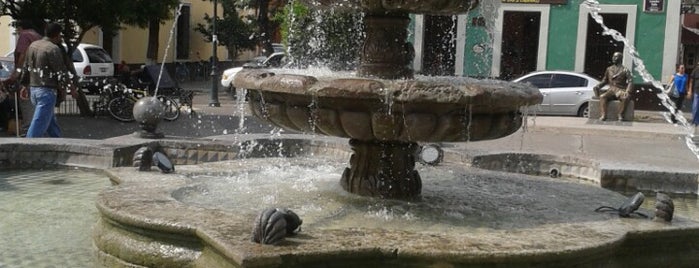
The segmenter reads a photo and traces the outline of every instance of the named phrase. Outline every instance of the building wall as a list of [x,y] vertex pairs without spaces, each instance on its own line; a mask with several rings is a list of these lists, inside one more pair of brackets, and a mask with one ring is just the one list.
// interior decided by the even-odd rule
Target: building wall
[[[458,44],[463,51],[460,55],[461,59],[457,59],[457,63],[462,63],[463,67],[456,66],[457,71],[462,70],[460,75],[478,77],[499,76],[499,55],[502,32],[508,29],[502,29],[502,9],[542,10],[543,14],[548,13],[548,18],[542,18],[542,27],[547,27],[541,38],[539,55],[543,62],[537,62],[537,69],[582,71],[580,53],[584,54],[585,42],[583,28],[587,27],[586,13],[581,12],[581,1],[570,0],[564,5],[502,4],[497,1],[493,3],[481,1],[481,6],[460,19],[458,27],[465,27],[465,41]],[[631,11],[627,28],[631,44],[637,51],[649,74],[656,80],[674,71],[674,65],[678,62],[679,38],[679,1],[665,1],[664,11],[659,13],[643,12],[643,1],[631,0],[603,0],[599,2],[603,6],[602,13],[619,10]],[[420,40],[425,38],[420,31],[420,16],[414,16],[409,30],[415,34],[410,37],[418,51],[421,47]],[[625,49],[625,65],[638,69],[638,65],[634,64],[629,49]],[[485,26],[473,23],[475,18],[485,18]],[[634,82],[643,82],[641,76],[636,73]],[[416,67],[420,59],[415,59]],[[583,40],[579,37],[583,33]],[[422,53],[416,51],[417,56]]]
[[[125,26],[115,38],[113,55],[116,62],[123,60],[131,64],[141,64],[145,62],[146,56],[148,37],[148,28],[142,29],[135,27]],[[212,44],[205,42],[204,37],[199,33],[192,29],[199,23],[204,23],[204,13],[213,14],[213,6],[212,2],[195,0],[183,0],[182,3],[191,7],[190,26],[189,32],[190,40],[190,57],[184,61],[208,60],[213,54]],[[13,52],[16,41],[16,37],[12,34],[16,31],[10,24],[13,20],[8,16],[2,16],[0,19],[0,56]],[[162,62],[165,57],[165,52],[170,36],[174,20],[170,20],[160,25],[159,41],[158,62]],[[104,46],[104,41],[101,30],[97,29],[92,29],[83,37],[82,42]],[[165,62],[173,62],[176,49],[174,44],[168,49],[168,53]],[[225,48],[219,46],[217,49],[218,58],[224,60],[227,58],[227,52]],[[219,5],[218,10],[218,15],[222,16],[223,12],[223,8]]]
[[[630,42],[636,49],[649,73],[657,79],[668,71],[668,65],[672,65],[670,71],[674,69],[674,65],[666,62],[673,62],[677,56],[678,45],[666,44],[665,39],[678,39],[677,35],[670,32],[666,34],[667,14],[670,13],[670,19],[679,19],[679,10],[668,10],[667,0],[664,13],[651,13],[643,12],[643,3],[635,0],[606,0],[599,3],[606,6],[626,6],[635,9],[636,18],[631,24],[627,25],[627,31],[633,28],[634,35]],[[571,53],[577,49],[577,54],[584,50],[577,36],[579,26],[580,3],[576,1],[570,1],[565,5],[551,5],[546,69],[553,70],[572,70],[581,71],[576,65],[575,59],[576,53]],[[625,58],[628,68],[632,59],[628,49],[626,49]],[[641,82],[641,77],[636,73],[636,82]],[[673,18],[675,11],[678,17]],[[603,7],[602,13],[606,12]]]
[[[195,61],[204,60],[208,61],[213,54],[212,44],[205,41],[205,37],[194,29],[198,23],[204,24],[204,14],[213,15],[213,3],[206,1],[182,1],[184,5],[190,6],[189,52],[189,58],[175,60],[176,47],[175,40],[176,31],[173,31],[174,19],[167,21],[160,25],[159,40],[159,49],[157,53],[157,62],[165,62],[170,63],[176,61]],[[134,27],[127,27],[120,32],[117,40],[120,58],[128,63],[145,63],[148,42],[148,29],[142,29]],[[219,46],[217,49],[217,55],[219,59],[226,59],[227,51],[224,47]],[[219,5],[217,12],[219,17],[223,15],[223,8]],[[168,43],[172,44],[168,49]],[[177,19],[186,19],[183,17]],[[167,48],[167,56],[165,51]]]
[[0,56],[4,56],[14,51],[16,40],[15,29],[9,26],[12,21],[11,17],[7,16],[2,16],[0,19],[0,40],[5,40],[0,42]]
[[467,15],[466,20],[462,23],[465,25],[466,37],[464,51],[465,58],[463,64],[464,74],[473,77],[489,77],[492,65],[492,48],[491,35],[485,25],[480,25],[478,21],[481,17],[480,12],[473,12]]
[[[577,35],[576,37],[577,28],[578,6],[574,4],[568,4],[566,5],[555,5],[551,7],[549,31],[548,35],[549,45],[547,55],[547,59],[546,68],[550,70],[574,70],[575,56],[572,52],[576,49]],[[550,41],[555,39],[555,43]]]

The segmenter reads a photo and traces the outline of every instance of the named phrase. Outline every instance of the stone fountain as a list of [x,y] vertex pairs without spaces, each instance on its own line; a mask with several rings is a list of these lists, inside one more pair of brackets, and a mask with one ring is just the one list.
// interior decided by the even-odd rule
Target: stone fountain
[[420,176],[414,168],[416,150],[419,142],[458,142],[497,139],[514,133],[522,125],[521,107],[541,103],[542,97],[537,89],[526,85],[504,82],[488,82],[457,78],[415,79],[410,65],[413,55],[412,45],[406,42],[409,13],[442,14],[455,14],[466,13],[475,7],[478,1],[449,1],[441,0],[401,1],[353,0],[349,1],[307,1],[310,6],[360,10],[365,13],[366,39],[362,49],[358,77],[318,77],[267,70],[244,70],[237,74],[233,82],[236,87],[248,89],[252,110],[256,116],[285,129],[348,138],[353,151],[349,166],[342,175],[341,184],[346,191],[360,195],[396,199],[411,199],[420,195],[422,184]]
[[[699,235],[699,223],[678,217],[671,224],[593,212],[595,206],[621,204],[625,196],[590,184],[537,177],[488,172],[474,167],[513,165],[513,169],[532,168],[548,171],[547,167],[560,165],[561,160],[527,162],[520,157],[508,162],[500,156],[474,158],[463,148],[447,152],[443,166],[417,166],[426,178],[424,190],[413,156],[420,142],[461,142],[497,139],[514,133],[523,123],[518,108],[539,103],[542,97],[534,87],[499,81],[479,81],[462,78],[415,78],[409,64],[413,53],[405,41],[409,13],[442,14],[468,13],[477,1],[418,0],[364,0],[330,1],[306,2],[319,8],[335,7],[364,12],[367,33],[357,77],[316,77],[285,70],[243,70],[234,78],[235,87],[248,89],[253,114],[285,129],[331,136],[287,135],[278,139],[267,136],[242,135],[232,138],[242,146],[234,148],[227,141],[156,141],[179,164],[176,174],[137,171],[132,167],[115,168],[105,171],[117,186],[100,193],[96,204],[101,214],[92,236],[100,265],[111,267],[543,267],[584,266],[607,267],[690,266],[699,260],[695,245]],[[302,232],[273,246],[251,242],[254,219],[263,209],[282,206],[295,210],[303,220]],[[602,176],[625,182],[626,177],[604,170],[601,164],[575,162],[582,166],[568,165],[563,173],[580,172],[575,178],[603,181]],[[329,177],[319,176],[312,168],[332,164]],[[351,152],[346,149],[344,138],[350,138]],[[139,144],[122,150],[132,152],[143,145]],[[343,169],[347,156],[351,158],[349,167]],[[301,169],[312,169],[309,175]]]

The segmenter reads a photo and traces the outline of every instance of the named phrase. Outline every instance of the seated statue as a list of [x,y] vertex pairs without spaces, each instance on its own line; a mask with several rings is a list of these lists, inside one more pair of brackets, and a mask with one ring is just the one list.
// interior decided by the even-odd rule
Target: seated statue
[[[610,100],[619,100],[621,105],[619,106],[618,115],[618,120],[623,121],[623,113],[626,107],[627,101],[630,95],[631,90],[633,86],[632,79],[633,77],[629,69],[628,69],[622,65],[623,56],[621,52],[614,52],[612,59],[613,64],[606,69],[602,81],[593,88],[595,94],[595,98],[600,98],[600,111],[601,117],[598,119],[602,121],[606,120],[606,114],[607,102]],[[605,92],[600,94],[601,88],[609,84],[609,89]]]

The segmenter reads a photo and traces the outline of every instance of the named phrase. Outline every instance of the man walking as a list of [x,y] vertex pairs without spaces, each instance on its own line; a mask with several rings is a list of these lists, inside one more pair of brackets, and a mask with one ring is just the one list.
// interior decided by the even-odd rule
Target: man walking
[[[4,81],[7,88],[12,87],[19,77],[20,74],[17,70],[23,66],[26,58],[26,52],[31,43],[42,38],[40,34],[35,31],[31,20],[27,19],[20,19],[16,23],[18,37],[14,53],[14,63],[15,69],[11,71],[10,77]],[[20,110],[22,113],[22,123],[21,130],[15,130],[25,134],[28,129],[35,109],[29,99],[25,98],[19,98],[18,102],[20,106]]]
[[27,50],[25,59],[25,63],[21,74],[22,92],[26,92],[29,85],[31,102],[35,105],[35,109],[29,129],[27,133],[27,137],[42,137],[46,135],[53,137],[61,137],[61,131],[58,125],[54,110],[57,99],[60,101],[64,100],[66,95],[66,87],[73,87],[71,80],[69,71],[64,62],[63,54],[63,50],[59,47],[62,42],[61,26],[55,23],[51,23],[46,26],[45,33],[45,37],[32,43]]

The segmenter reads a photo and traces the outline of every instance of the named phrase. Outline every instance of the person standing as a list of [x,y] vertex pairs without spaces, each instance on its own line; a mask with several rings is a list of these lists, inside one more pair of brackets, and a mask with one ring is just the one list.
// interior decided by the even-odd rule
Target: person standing
[[55,23],[51,23],[46,26],[45,33],[45,37],[32,43],[27,50],[24,64],[21,75],[22,91],[26,91],[28,85],[30,89],[31,102],[35,105],[35,109],[29,129],[27,133],[27,138],[48,136],[53,137],[61,137],[61,132],[54,111],[54,109],[57,99],[65,99],[66,95],[66,87],[71,87],[70,90],[76,90],[71,82],[71,76],[69,70],[64,62],[64,51],[59,47],[62,42],[61,26]]
[[674,103],[676,108],[676,112],[671,114],[671,119],[672,123],[677,123],[676,114],[677,112],[681,111],[685,97],[688,99],[692,97],[688,93],[687,87],[689,78],[685,71],[685,65],[681,64],[677,66],[676,73],[671,76],[670,81],[676,89],[678,94],[676,97],[671,96],[671,99]]
[[[17,20],[17,30],[18,37],[14,53],[14,63],[15,69],[11,71],[10,77],[3,82],[7,88],[11,87],[15,85],[20,75],[19,69],[24,65],[26,52],[31,43],[42,38],[42,36],[33,28],[31,20],[25,19]],[[29,127],[34,111],[34,107],[28,97],[28,92],[25,92],[25,97],[18,100],[23,121],[22,122],[21,130],[16,130],[22,133],[26,133]]]
[[692,105],[692,119],[690,123],[694,128],[692,131],[693,135],[696,135],[698,133],[697,128],[699,128],[699,62],[697,62],[694,69],[692,71],[689,76],[689,80],[687,88],[688,90],[688,98],[693,98]]

